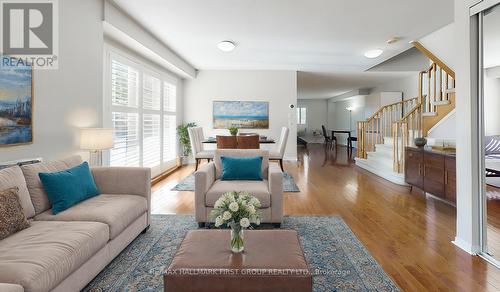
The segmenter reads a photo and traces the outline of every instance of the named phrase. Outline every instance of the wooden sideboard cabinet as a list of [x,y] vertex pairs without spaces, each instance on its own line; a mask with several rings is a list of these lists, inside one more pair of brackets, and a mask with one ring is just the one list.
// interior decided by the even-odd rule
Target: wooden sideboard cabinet
[[406,147],[405,152],[405,181],[411,186],[417,187],[425,192],[452,203],[455,204],[456,200],[456,161],[454,153],[449,151],[442,151],[411,147]]

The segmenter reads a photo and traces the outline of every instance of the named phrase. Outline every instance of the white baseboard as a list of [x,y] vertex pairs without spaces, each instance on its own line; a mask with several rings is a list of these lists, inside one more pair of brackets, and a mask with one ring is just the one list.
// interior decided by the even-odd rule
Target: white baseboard
[[480,251],[480,247],[479,246],[475,246],[464,240],[460,238],[456,237],[455,236],[455,240],[451,242],[461,249],[470,254],[476,256],[474,255],[478,255]]

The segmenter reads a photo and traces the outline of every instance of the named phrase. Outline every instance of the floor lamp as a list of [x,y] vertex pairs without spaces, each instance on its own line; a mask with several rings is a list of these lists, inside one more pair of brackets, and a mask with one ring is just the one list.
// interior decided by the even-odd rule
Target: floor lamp
[[112,149],[114,145],[113,140],[113,129],[105,128],[86,128],[82,129],[80,143],[80,148],[89,151],[89,162],[90,166],[102,166],[103,163],[102,158],[102,151],[105,150]]
[[353,106],[349,106],[351,107],[348,107],[345,109],[349,111],[349,131],[352,131],[352,111],[356,108]]

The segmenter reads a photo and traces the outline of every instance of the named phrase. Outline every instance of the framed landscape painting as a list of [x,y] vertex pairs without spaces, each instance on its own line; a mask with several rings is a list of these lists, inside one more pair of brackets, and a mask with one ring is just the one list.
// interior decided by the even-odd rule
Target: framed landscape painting
[[269,102],[249,101],[213,101],[213,125],[215,129],[226,129],[232,126],[243,129],[269,129]]
[[33,106],[32,67],[28,66],[17,66],[13,64],[9,65],[3,64],[0,67],[0,146],[10,146],[33,143],[33,125],[32,114]]

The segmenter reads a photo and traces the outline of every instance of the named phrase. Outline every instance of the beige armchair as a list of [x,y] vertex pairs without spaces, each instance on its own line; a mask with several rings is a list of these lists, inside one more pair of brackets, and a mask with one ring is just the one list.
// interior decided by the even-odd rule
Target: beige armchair
[[[269,152],[261,150],[221,149],[215,151],[214,157],[214,161],[204,165],[195,173],[195,214],[196,220],[202,228],[206,222],[213,222],[210,213],[213,208],[215,202],[222,194],[232,191],[245,191],[250,193],[259,199],[262,205],[260,211],[263,223],[272,223],[279,227],[282,221],[283,215],[283,188],[282,181],[283,175],[278,165],[274,164],[269,164]],[[223,181],[219,179],[222,173],[221,156],[240,157],[250,157],[263,156],[262,169],[263,181]]]

